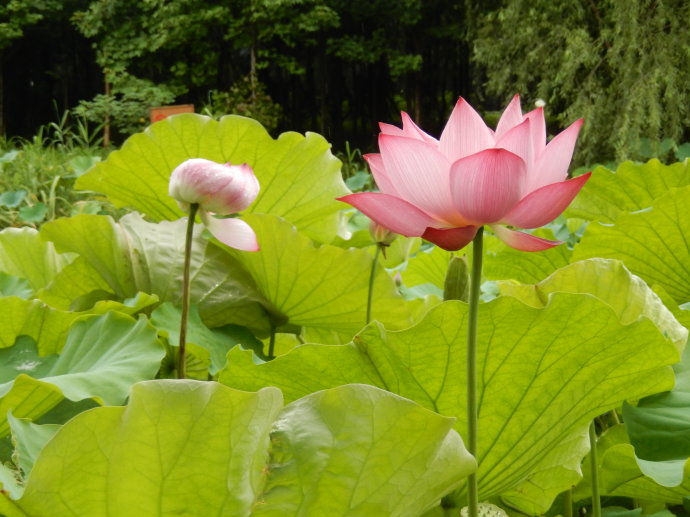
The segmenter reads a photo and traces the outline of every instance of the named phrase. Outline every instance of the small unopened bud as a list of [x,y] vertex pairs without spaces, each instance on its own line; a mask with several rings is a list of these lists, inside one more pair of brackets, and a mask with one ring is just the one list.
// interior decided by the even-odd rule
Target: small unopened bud
[[196,203],[208,212],[226,215],[244,211],[256,198],[259,191],[259,183],[250,166],[246,164],[236,165],[218,163],[205,159],[197,158],[187,160],[175,168],[171,176],[169,186],[169,193],[178,203],[183,210],[187,211],[190,204]]
[[469,298],[469,278],[467,262],[465,257],[453,256],[450,261],[446,275],[444,285],[444,301],[449,300],[459,300],[467,302]]
[[369,230],[373,240],[378,244],[385,246],[389,246],[395,239],[397,235],[385,227],[379,224],[372,220],[369,226]]

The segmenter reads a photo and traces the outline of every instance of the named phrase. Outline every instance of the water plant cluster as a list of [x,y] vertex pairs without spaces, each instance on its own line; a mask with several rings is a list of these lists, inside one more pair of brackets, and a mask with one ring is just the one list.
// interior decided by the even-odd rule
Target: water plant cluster
[[[566,243],[534,254],[512,249],[487,230],[483,239],[483,273],[476,331],[476,412],[479,431],[474,455],[467,450],[467,270],[457,265],[478,260],[472,245],[450,252],[415,237],[394,239],[379,253],[365,217],[335,198],[351,195],[329,143],[319,134],[284,133],[274,140],[257,121],[237,116],[215,119],[187,113],[154,124],[74,180],[77,191],[98,192],[125,216],[83,212],[45,222],[39,227],[6,228],[0,234],[0,513],[9,517],[137,515],[268,515],[427,516],[457,515],[467,503],[467,477],[476,476],[478,499],[513,515],[570,515],[601,498],[605,512],[682,514],[690,489],[690,391],[686,325],[690,324],[689,233],[690,163],[624,162],[614,170],[598,166],[568,209],[554,222],[533,232],[534,237]],[[177,379],[187,214],[169,194],[170,174],[190,157],[250,166],[260,186],[256,199],[240,216],[255,232],[260,251],[241,251],[219,242],[202,224],[191,225],[190,304],[185,339],[185,379]]]

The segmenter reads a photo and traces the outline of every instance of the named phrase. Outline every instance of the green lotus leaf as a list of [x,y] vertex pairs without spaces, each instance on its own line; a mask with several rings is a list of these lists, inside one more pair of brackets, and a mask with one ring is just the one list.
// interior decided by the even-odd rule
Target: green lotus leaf
[[687,208],[687,201],[690,195],[690,185],[682,188],[674,188],[654,201],[650,208],[636,213],[623,212],[618,215],[614,225],[590,224],[587,228],[581,242],[575,247],[572,260],[576,261],[594,257],[610,258],[622,260],[630,271],[639,276],[651,285],[657,284],[662,287],[680,304],[690,301],[690,276],[687,271],[690,260],[690,247],[687,242],[690,231],[690,212]]
[[554,495],[562,491],[564,486],[576,486],[582,478],[581,462],[590,450],[589,433],[589,424],[584,424],[567,438],[561,441],[540,463],[526,479],[511,489],[501,494],[501,500],[513,508],[517,508],[529,515],[543,515],[551,508],[554,502]]
[[[183,266],[183,253],[186,222],[181,220],[173,222],[149,223],[134,213],[122,218],[118,223],[108,216],[82,215],[47,223],[41,228],[42,235],[55,243],[58,248],[79,253],[80,257],[74,262],[80,266],[76,271],[64,268],[71,275],[63,282],[59,276],[50,288],[41,295],[43,299],[52,300],[63,296],[62,288],[74,275],[89,269],[88,278],[99,277],[107,284],[107,292],[118,299],[128,298],[141,291],[157,295],[160,300],[180,304]],[[238,262],[202,237],[202,225],[195,228],[192,250],[191,275],[191,301],[198,305],[200,314],[205,323],[211,327],[234,323],[241,324],[261,332],[267,332],[270,327],[269,316],[270,304],[257,293],[253,281]],[[70,296],[81,293],[82,297],[88,293],[73,291]],[[98,284],[92,281],[89,288],[95,288]]]
[[[681,485],[670,487],[661,485],[643,474],[636,459],[633,447],[629,442],[624,425],[620,424],[609,429],[598,438],[597,447],[601,495],[629,497],[650,502],[681,504],[690,491],[690,462],[685,462],[683,469],[683,480]],[[591,472],[589,455],[583,463],[583,481],[573,490],[573,499],[576,501],[591,497]]]
[[690,457],[690,347],[686,347],[682,361],[674,367],[677,382],[671,391],[645,398],[635,406],[627,404],[623,405],[623,414],[627,431],[634,446],[636,457],[643,473],[652,478],[658,483],[665,486],[676,486],[682,483],[686,463]]
[[20,419],[13,417],[10,411],[7,417],[12,433],[13,441],[16,445],[15,454],[17,465],[21,470],[23,479],[28,475],[32,468],[39,453],[45,445],[55,434],[62,426],[55,424],[37,425],[26,419]]
[[0,301],[0,348],[11,347],[18,336],[25,335],[30,337],[39,344],[39,352],[43,355],[55,354],[65,341],[69,327],[78,318],[85,316],[81,313],[66,312],[54,309],[37,300],[26,300],[15,297],[2,297]]
[[64,425],[40,453],[27,480],[23,496],[15,501],[3,493],[1,505],[13,510],[9,515],[53,516],[68,515],[93,517],[131,514],[132,510],[146,516],[188,515],[277,516],[302,514],[356,516],[386,515],[398,517],[416,516],[437,504],[441,497],[458,485],[475,467],[474,459],[467,453],[458,434],[452,430],[453,419],[437,415],[400,397],[369,386],[351,385],[316,393],[284,407],[279,389],[267,387],[254,394],[233,390],[215,382],[188,381],[148,381],[133,385],[128,406],[97,408],[83,413]]
[[[495,237],[485,239],[487,251],[485,256],[484,277],[490,280],[504,280],[511,279],[525,283],[532,283],[539,282],[558,269],[569,264],[572,251],[564,244],[536,253],[527,253],[510,248]],[[534,235],[551,240],[556,239],[552,231],[548,229],[541,229],[534,232]]]
[[683,187],[690,184],[690,162],[678,163],[668,166],[655,159],[643,164],[637,164],[633,162],[624,162],[614,171],[598,166],[586,184],[567,210],[568,217],[579,217],[604,223],[614,223],[621,213],[638,211],[651,206],[655,200],[674,187]]
[[[210,363],[209,371],[213,376],[225,365],[227,352],[235,345],[242,344],[251,349],[262,344],[251,333],[241,327],[210,329],[204,325],[198,313],[196,306],[191,305],[187,325],[187,344],[197,345],[208,351]],[[177,346],[179,342],[179,333],[181,314],[181,310],[168,303],[163,303],[151,314],[151,322],[157,329],[165,334],[171,345]]]
[[184,214],[168,193],[169,176],[175,167],[189,158],[204,158],[218,162],[247,163],[253,168],[261,186],[259,197],[248,210],[260,213],[270,213],[285,218],[307,235],[320,242],[330,242],[336,235],[338,211],[343,205],[334,199],[349,192],[340,175],[341,163],[330,153],[330,144],[320,135],[313,133],[301,134],[290,132],[273,139],[259,123],[251,119],[233,115],[222,118],[219,122],[201,115],[187,114],[168,118],[152,125],[145,131],[129,138],[122,147],[77,180],[77,188],[102,192],[114,205],[131,207],[157,221],[180,219]]
[[[625,325],[608,305],[592,296],[583,294],[553,293],[544,308],[530,307],[511,297],[501,297],[480,306],[478,340],[480,497],[487,498],[507,492],[536,472],[549,453],[577,432],[595,416],[620,405],[623,401],[666,390],[673,384],[672,364],[678,361],[680,354],[675,344],[665,338],[649,320],[643,317]],[[403,331],[387,331],[379,324],[368,325],[355,339],[353,344],[334,347],[303,345],[268,363],[259,365],[252,362],[249,353],[234,349],[228,354],[228,364],[219,377],[220,381],[240,389],[257,389],[268,384],[284,388],[287,399],[347,382],[369,382],[413,400],[438,413],[459,417],[458,432],[465,433],[465,356],[467,304],[448,301],[432,309],[420,323]],[[564,476],[559,490],[570,487],[571,479]]]
[[[91,398],[106,404],[118,404],[123,402],[132,383],[155,376],[165,352],[161,344],[157,341],[155,329],[142,317],[137,321],[129,316],[115,312],[74,322],[60,355],[49,359],[23,341],[2,350],[4,367],[0,372],[2,376],[0,387],[0,415],[6,415],[10,409],[16,418],[28,418],[35,419],[48,411],[64,398],[75,401]],[[0,423],[0,436],[6,435],[10,429],[4,417]]]
[[32,297],[34,293],[28,281],[22,278],[0,272],[0,297],[15,296],[24,299],[28,299]]
[[543,307],[547,304],[549,296],[554,292],[588,293],[607,303],[616,313],[623,324],[631,323],[644,316],[652,321],[666,337],[670,339],[681,351],[685,345],[688,335],[687,329],[679,323],[673,314],[654,291],[648,287],[642,279],[630,273],[622,262],[615,260],[593,258],[574,263],[559,269],[547,278],[534,285],[515,284],[510,282],[499,283],[502,294],[513,296],[534,307]]
[[405,285],[410,286],[414,286],[429,283],[443,290],[446,274],[452,253],[435,246],[428,251],[420,251],[413,257],[409,259],[408,264],[402,275]]
[[[346,341],[365,325],[369,278],[372,264],[372,257],[367,251],[358,249],[344,250],[338,247],[327,245],[315,247],[312,241],[299,233],[287,222],[272,216],[252,214],[244,217],[257,234],[261,250],[256,253],[248,253],[235,250],[228,251],[249,273],[256,283],[259,291],[283,317],[282,324],[320,329],[338,334]],[[397,294],[394,282],[380,265],[375,278],[372,318],[384,322],[392,328],[400,328],[408,325],[412,322],[413,309]]]
[[59,271],[75,258],[74,254],[61,254],[56,251],[53,244],[42,240],[37,230],[27,227],[22,228],[7,228],[0,232],[0,271],[4,273],[24,279],[28,282],[33,290],[37,291],[47,285],[56,275]]

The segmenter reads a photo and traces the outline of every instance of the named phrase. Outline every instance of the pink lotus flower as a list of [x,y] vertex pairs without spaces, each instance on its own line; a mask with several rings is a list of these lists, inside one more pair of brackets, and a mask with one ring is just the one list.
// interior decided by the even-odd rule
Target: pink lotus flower
[[239,165],[223,164],[204,159],[199,158],[187,160],[175,168],[171,174],[169,186],[169,195],[178,201],[178,205],[188,213],[191,204],[198,204],[200,217],[207,228],[218,240],[233,248],[246,251],[258,251],[259,248],[255,233],[247,223],[237,218],[217,219],[214,214],[226,215],[236,213],[246,209],[257,197],[259,190],[259,183],[250,166],[246,164]]
[[425,133],[403,112],[403,129],[381,122],[379,140],[380,154],[365,155],[380,192],[351,194],[338,199],[354,206],[373,220],[396,233],[408,236],[419,236],[447,250],[458,250],[470,243],[480,226],[489,225],[497,237],[513,248],[524,251],[539,251],[561,244],[511,229],[506,226],[530,229],[542,226],[559,216],[581,189],[591,173],[567,180],[567,171],[582,121],[578,120],[546,144],[545,118],[541,107],[523,116],[517,94],[502,114],[495,131],[489,129],[478,114],[464,99],[460,98],[438,140]]

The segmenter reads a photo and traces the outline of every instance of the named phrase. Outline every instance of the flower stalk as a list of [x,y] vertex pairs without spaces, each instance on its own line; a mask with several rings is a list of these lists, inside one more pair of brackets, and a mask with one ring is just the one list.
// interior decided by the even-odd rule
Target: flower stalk
[[590,452],[591,482],[592,490],[592,513],[593,517],[601,517],[601,505],[599,483],[599,476],[597,452],[596,446],[597,442],[597,438],[595,426],[595,422],[591,421],[589,428]]
[[[479,299],[482,271],[483,247],[483,227],[480,227],[473,241],[473,259],[470,286],[467,338],[467,423],[468,427],[467,436],[467,449],[477,460],[478,436],[477,378],[477,328]],[[478,517],[478,475],[474,473],[468,477],[468,509],[469,517]]]
[[183,275],[182,308],[182,312],[180,325],[179,342],[177,361],[177,375],[178,379],[184,379],[186,375],[186,339],[190,299],[190,271],[192,244],[195,218],[199,208],[199,203],[191,203],[189,209],[189,213],[185,241],[185,249]]
[[366,324],[369,324],[371,320],[371,315],[372,307],[375,276],[377,266],[380,253],[383,246],[379,243],[377,243],[375,253],[373,258],[371,270],[369,278],[368,293],[367,301],[366,318]]

